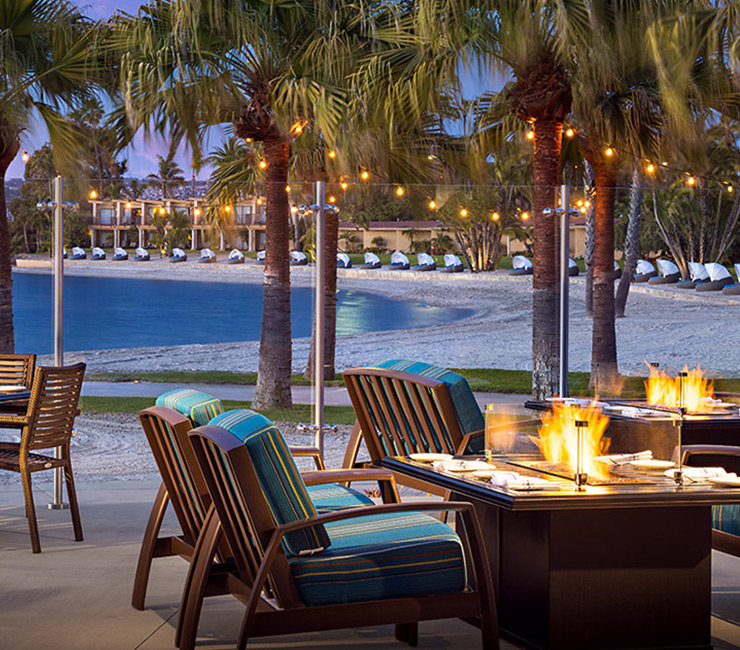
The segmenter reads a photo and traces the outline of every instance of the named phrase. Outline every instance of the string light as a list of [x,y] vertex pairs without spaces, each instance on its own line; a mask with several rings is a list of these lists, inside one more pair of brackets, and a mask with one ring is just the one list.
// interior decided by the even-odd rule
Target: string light
[[23,162],[27,162],[29,160],[30,156],[28,152],[26,151],[24,151],[21,157],[21,158]]
[[202,211],[199,209],[201,208],[195,208],[194,210],[194,214],[197,218],[198,217],[202,214]]
[[694,186],[696,182],[696,181],[695,177],[691,176],[689,176],[687,180],[687,184],[690,186]]
[[579,207],[583,206],[584,202],[584,201],[579,199],[576,203],[577,206]]
[[224,208],[224,211],[227,213],[231,212],[231,207],[230,205],[226,205]]
[[734,191],[732,185],[728,185],[727,190],[730,194],[731,193]]
[[531,130],[527,132],[526,136],[528,140],[533,140],[535,136],[535,134],[533,130]]
[[404,195],[405,191],[403,187],[397,187],[395,191],[395,192],[398,197],[402,197]]
[[258,198],[256,202],[258,206],[263,204],[263,200],[260,198]]
[[437,205],[435,201],[434,200],[430,200],[428,204],[429,209],[433,210],[436,209]]
[[574,137],[575,133],[574,129],[570,128],[568,128],[565,133],[566,137],[570,138]]
[[249,137],[245,138],[245,142],[249,144],[250,143],[254,140],[252,139],[254,138]]
[[522,221],[527,221],[530,217],[529,213],[527,212],[522,212],[520,217]]
[[614,153],[614,151],[611,147],[607,147],[604,152],[607,157],[611,157]]
[[291,187],[290,185],[286,185],[285,190],[288,193],[292,192],[291,191]]
[[295,214],[296,213],[299,211],[298,207],[294,206],[291,206],[291,212]]
[[586,200],[584,204],[586,208],[589,208],[591,206],[591,202],[588,200]]
[[654,173],[655,172],[655,168],[654,164],[651,163],[646,166],[646,172],[650,174]]
[[93,190],[90,191],[89,196],[90,199],[93,200],[97,199],[98,195],[97,191],[93,189]]
[[129,200],[127,203],[126,201],[125,207],[126,209],[130,209],[132,206],[132,204]]
[[342,190],[346,190],[348,186],[349,185],[345,182],[342,182],[340,185],[340,186]]
[[463,208],[459,211],[460,217],[464,218],[467,217],[468,213],[467,209]]
[[266,161],[262,160],[259,163],[259,167],[260,169],[264,169],[268,166],[267,165]]
[[493,212],[491,216],[492,221],[499,221],[500,217],[500,216],[497,212]]
[[363,170],[360,175],[360,177],[363,181],[367,181],[370,177],[369,171]]
[[328,198],[328,202],[331,204],[334,204],[336,201],[336,197],[332,195],[331,194]]
[[336,152],[333,150],[332,150],[328,152],[328,154],[329,158],[334,159],[336,156]]

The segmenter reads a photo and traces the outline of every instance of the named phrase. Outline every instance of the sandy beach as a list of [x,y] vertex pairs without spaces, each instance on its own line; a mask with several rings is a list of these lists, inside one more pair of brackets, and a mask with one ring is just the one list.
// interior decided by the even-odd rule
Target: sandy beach
[[[421,359],[447,367],[486,367],[531,370],[531,277],[510,277],[506,272],[450,274],[353,270],[339,270],[339,288],[381,294],[398,301],[418,301],[436,307],[463,307],[474,310],[470,317],[430,328],[401,330],[337,337],[336,370],[396,357]],[[620,371],[627,374],[646,374],[645,360],[660,363],[660,367],[674,372],[686,364],[692,367],[699,364],[713,376],[738,376],[740,372],[740,298],[642,285],[632,285],[625,318],[617,320],[617,339]],[[258,364],[258,342],[227,343],[65,353],[65,362],[86,361],[89,371],[213,370],[256,371]],[[262,267],[250,261],[242,265],[183,263],[174,266],[161,259],[145,263],[125,262],[65,262],[65,274],[215,282],[262,283]],[[571,278],[570,299],[570,370],[589,371],[591,352],[591,322],[585,315],[583,278]],[[296,372],[304,370],[310,343],[309,337],[293,340],[293,365]],[[19,260],[17,272],[50,273],[48,259]],[[312,267],[292,268],[292,283],[296,286],[312,286]],[[42,364],[52,359],[41,357]]]

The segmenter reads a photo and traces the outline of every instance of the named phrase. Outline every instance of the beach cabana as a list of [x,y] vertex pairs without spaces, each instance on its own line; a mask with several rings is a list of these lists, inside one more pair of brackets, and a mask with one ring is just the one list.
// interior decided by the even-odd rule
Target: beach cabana
[[308,260],[306,255],[303,252],[294,250],[290,254],[290,264],[294,266],[304,266],[308,264]]
[[675,263],[669,260],[659,259],[661,260],[657,260],[658,276],[649,279],[648,283],[651,285],[670,284],[678,282],[681,276],[679,269]]
[[399,251],[395,251],[391,257],[391,263],[388,268],[391,270],[408,270],[410,267],[410,262],[407,256]]
[[708,281],[697,283],[696,287],[696,291],[704,292],[711,291],[720,291],[726,286],[732,283],[732,277],[729,271],[721,264],[715,262],[704,264],[709,277]]
[[348,254],[344,253],[337,253],[337,268],[351,268],[352,264],[351,260]]
[[237,249],[233,249],[229,254],[226,261],[229,264],[239,264],[244,263],[245,257],[241,251]]
[[259,264],[264,264],[265,262],[265,257],[266,253],[264,250],[257,252],[256,261]]
[[622,277],[623,272],[617,261],[615,259],[614,264],[614,279],[618,279]]
[[97,247],[93,247],[91,253],[91,259],[97,261],[106,259],[106,254],[103,248]]
[[213,263],[217,261],[216,254],[209,248],[205,248],[200,251],[200,256],[198,262],[201,263]]
[[364,256],[365,261],[360,268],[365,269],[378,269],[382,266],[381,262],[379,258],[376,253],[367,252]]
[[645,283],[658,275],[656,270],[652,263],[646,260],[640,260],[637,261],[635,272],[633,276],[632,281],[636,283]]
[[738,279],[738,283],[730,284],[726,285],[722,290],[723,295],[740,295],[740,263],[735,263],[734,266],[735,272]]
[[574,276],[578,276],[580,272],[580,270],[575,260],[571,258],[569,258],[569,262],[568,275],[572,277]]
[[113,261],[121,261],[128,260],[128,254],[125,249],[117,246],[114,250],[114,254],[112,258]]
[[710,281],[709,275],[704,264],[696,262],[689,262],[688,264],[690,276],[690,280],[679,281],[677,284],[677,288],[682,289],[693,289],[700,283]]
[[437,269],[436,263],[434,259],[431,255],[424,253],[419,253],[417,256],[418,263],[412,267],[412,270],[419,271],[433,271]]
[[531,275],[533,272],[533,266],[531,261],[523,255],[515,255],[512,260],[512,270],[508,273],[511,275]]
[[77,260],[86,259],[86,253],[84,249],[80,247],[73,247],[72,250],[71,255],[69,259],[73,260]]
[[183,262],[187,260],[187,256],[182,249],[178,248],[173,248],[172,254],[169,258],[169,262],[176,263]]
[[463,265],[460,259],[457,255],[451,254],[445,254],[444,257],[445,266],[439,270],[443,273],[454,273],[463,271]]
[[150,256],[149,252],[145,249],[141,247],[137,247],[135,251],[135,255],[132,259],[135,261],[150,261]]

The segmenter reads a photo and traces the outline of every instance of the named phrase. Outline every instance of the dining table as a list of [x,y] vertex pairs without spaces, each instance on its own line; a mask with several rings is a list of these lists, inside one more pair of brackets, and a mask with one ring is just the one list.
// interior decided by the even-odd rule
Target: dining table
[[24,386],[16,385],[0,385],[0,415],[20,415],[26,412],[31,393],[29,389]]
[[[571,480],[532,470],[525,457],[513,455],[490,458],[491,471],[451,471],[429,462],[430,458],[390,457],[382,460],[379,465],[401,474],[435,484],[451,492],[450,500],[472,502],[478,515],[491,565],[501,630],[510,637],[532,648],[574,650],[670,648],[711,649],[711,549],[712,505],[740,503],[740,488],[704,483],[679,484],[661,473],[613,484],[576,486]],[[521,480],[494,484],[493,471],[515,473]]]

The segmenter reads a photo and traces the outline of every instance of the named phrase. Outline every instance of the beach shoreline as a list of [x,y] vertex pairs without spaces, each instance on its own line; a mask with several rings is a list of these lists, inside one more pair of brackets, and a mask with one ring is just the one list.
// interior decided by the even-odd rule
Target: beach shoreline
[[[427,328],[384,331],[337,337],[336,367],[337,371],[390,358],[413,358],[448,367],[486,367],[531,371],[531,277],[513,277],[504,271],[482,274],[449,274],[348,269],[338,271],[338,288],[380,294],[392,299],[421,302],[434,307],[460,307],[474,310],[470,317]],[[713,376],[738,376],[740,369],[740,347],[732,344],[740,337],[739,300],[721,295],[681,292],[673,288],[632,285],[626,317],[617,320],[617,339],[620,371],[626,374],[646,375],[645,361],[655,362],[670,372],[699,364]],[[257,371],[259,341],[66,352],[64,362],[86,361],[89,372],[144,372],[158,370],[214,370]],[[183,263],[175,265],[155,258],[149,262],[65,261],[65,274],[125,278],[244,283],[261,283],[263,267],[249,260],[242,265]],[[585,315],[583,278],[572,278],[570,292],[570,370],[589,371],[591,352],[591,322]],[[18,260],[17,273],[51,273],[50,259],[36,256]],[[309,337],[293,339],[293,371],[302,373],[308,357]],[[313,286],[313,267],[298,267],[291,270],[291,283],[300,288]],[[42,355],[40,363],[51,363],[51,355]]]

